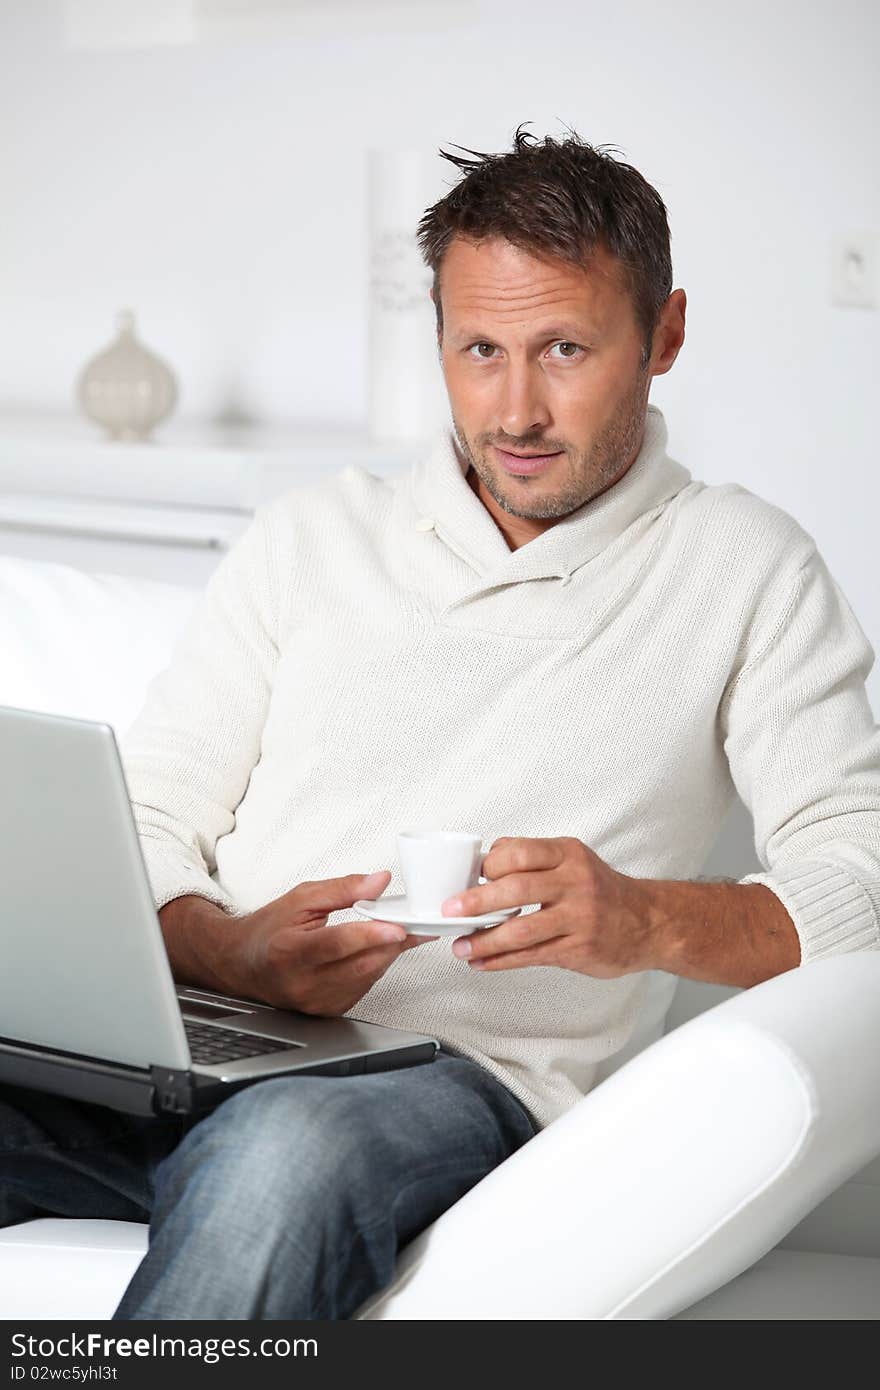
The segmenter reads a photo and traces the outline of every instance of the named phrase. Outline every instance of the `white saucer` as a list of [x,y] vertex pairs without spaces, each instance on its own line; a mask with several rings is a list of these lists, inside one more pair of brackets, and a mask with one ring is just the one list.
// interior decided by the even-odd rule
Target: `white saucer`
[[521,907],[499,910],[478,916],[459,916],[455,917],[415,915],[408,908],[406,895],[391,895],[375,900],[360,900],[354,903],[354,908],[371,919],[391,922],[405,927],[408,933],[441,936],[457,936],[496,925],[519,913]]

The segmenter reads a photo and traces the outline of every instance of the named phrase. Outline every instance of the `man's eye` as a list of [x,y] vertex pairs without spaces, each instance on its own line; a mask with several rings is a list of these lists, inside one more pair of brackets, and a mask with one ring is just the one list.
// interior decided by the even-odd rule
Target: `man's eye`
[[[577,354],[585,350],[573,342],[563,340],[552,345],[551,351],[555,348],[572,349],[561,354],[561,360],[574,360]],[[496,350],[493,345],[485,342],[476,342],[467,350],[470,355],[476,348],[478,360],[492,360],[490,354]],[[487,354],[482,353],[482,349],[488,349]]]

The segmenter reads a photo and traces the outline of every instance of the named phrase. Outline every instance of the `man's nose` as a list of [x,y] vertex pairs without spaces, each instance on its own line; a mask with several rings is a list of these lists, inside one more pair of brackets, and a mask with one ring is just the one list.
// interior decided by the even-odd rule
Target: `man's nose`
[[550,422],[551,416],[545,397],[545,384],[538,369],[533,369],[527,364],[522,366],[510,365],[504,375],[498,421],[499,432],[510,441],[539,434]]

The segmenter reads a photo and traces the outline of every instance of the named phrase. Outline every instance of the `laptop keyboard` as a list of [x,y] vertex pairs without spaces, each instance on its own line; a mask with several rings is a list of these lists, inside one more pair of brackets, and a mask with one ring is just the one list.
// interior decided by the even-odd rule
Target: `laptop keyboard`
[[230,1028],[205,1025],[184,1019],[184,1025],[193,1062],[211,1064],[233,1061],[286,1050],[294,1048],[298,1044],[272,1039],[259,1037]]

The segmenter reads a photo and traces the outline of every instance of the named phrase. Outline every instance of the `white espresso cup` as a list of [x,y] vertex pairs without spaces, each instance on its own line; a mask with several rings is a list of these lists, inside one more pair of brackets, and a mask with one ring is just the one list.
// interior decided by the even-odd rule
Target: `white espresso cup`
[[483,856],[481,836],[462,832],[431,829],[416,829],[399,832],[397,839],[399,860],[409,909],[417,914],[440,916],[442,903],[448,898],[479,883]]

